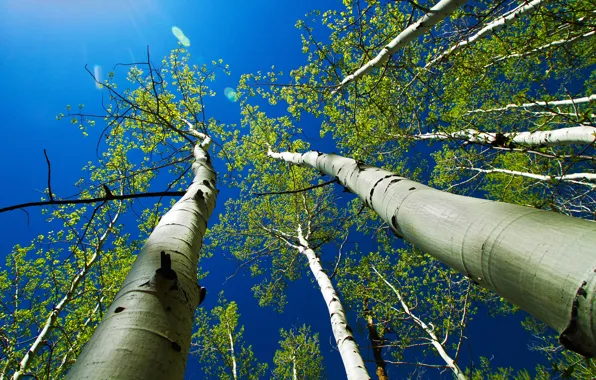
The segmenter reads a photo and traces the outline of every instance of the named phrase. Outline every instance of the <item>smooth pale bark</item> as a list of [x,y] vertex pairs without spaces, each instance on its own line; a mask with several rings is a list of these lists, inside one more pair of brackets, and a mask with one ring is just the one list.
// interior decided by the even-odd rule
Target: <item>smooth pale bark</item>
[[481,29],[479,31],[454,45],[426,64],[424,69],[427,69],[434,64],[442,60],[449,55],[467,45],[471,44],[496,29],[502,27],[512,20],[520,17],[520,15],[534,11],[540,4],[544,2],[543,0],[535,0],[518,7],[514,10],[494,20]]
[[237,364],[235,356],[234,341],[232,334],[232,331],[227,323],[226,319],[226,324],[228,328],[228,337],[230,345],[230,354],[232,362],[232,371],[233,379],[236,380],[237,378]]
[[322,266],[320,260],[315,253],[309,246],[308,242],[304,237],[300,227],[298,230],[298,239],[300,244],[297,249],[308,259],[310,269],[316,280],[329,312],[333,334],[345,368],[348,380],[370,380],[370,378],[352,333],[348,327],[347,318],[340,299]]
[[[513,58],[518,58],[526,56],[556,47],[565,45],[591,37],[596,35],[596,31],[591,31],[571,38],[554,41],[544,45],[538,47],[523,53],[517,53],[499,57],[497,57],[492,61],[497,62]],[[487,67],[492,65],[492,64],[485,66]]]
[[[215,205],[216,192],[215,183],[216,176],[207,151],[211,138],[203,136],[206,140],[200,145],[196,145],[194,151],[195,161],[192,166],[194,178],[186,193],[162,218],[144,245],[120,290],[99,326],[68,374],[68,379],[182,379],[190,346],[194,312],[204,294],[197,282],[197,265],[207,222]],[[163,252],[171,258],[171,270],[168,270],[167,259]]]
[[503,133],[482,132],[474,129],[469,129],[453,132],[441,132],[413,135],[412,138],[419,140],[448,140],[455,139],[467,141],[471,143],[488,144],[502,146],[520,146],[533,148],[536,147],[546,147],[572,145],[593,144],[596,139],[596,127],[588,126],[579,126],[546,131]]
[[111,233],[120,215],[120,209],[110,221],[104,233],[99,238],[93,253],[80,271],[75,276],[71,281],[69,289],[60,300],[53,308],[46,320],[42,329],[33,343],[19,364],[19,369],[13,374],[12,379],[16,380],[25,375],[32,359],[36,356],[39,349],[46,345],[49,333],[56,327],[56,322],[59,316],[70,303],[77,292],[80,284],[86,278],[89,271],[97,261],[101,252],[104,243]]
[[536,174],[527,172],[523,172],[496,168],[486,169],[471,167],[458,167],[459,169],[463,169],[487,174],[498,173],[508,174],[535,179],[541,181],[560,181],[581,184],[589,187],[596,188],[596,184],[587,182],[586,181],[596,182],[596,174],[592,173],[576,173],[561,175],[555,175],[553,176]]
[[381,275],[373,265],[372,268],[385,284],[389,286],[397,297],[403,310],[430,338],[431,343],[448,368],[452,371],[457,379],[462,380],[467,380],[467,378],[456,363],[445,350],[443,346],[430,326],[429,326],[422,320],[412,313],[407,304],[406,304],[398,290]]
[[525,109],[535,107],[546,107],[569,106],[573,106],[577,104],[581,104],[588,103],[596,101],[596,94],[589,95],[591,96],[572,99],[552,101],[538,101],[530,103],[524,103],[520,105],[514,104],[509,104],[504,107],[499,108],[487,109],[486,110],[480,109],[469,111],[468,110],[467,114],[476,113],[484,113],[505,111],[510,109],[523,108]]
[[596,223],[547,211],[516,205],[457,195],[437,190],[382,169],[364,165],[354,160],[336,155],[316,152],[298,153],[276,153],[269,151],[269,156],[299,165],[307,165],[336,178],[348,190],[356,194],[384,220],[396,234],[446,264],[471,278],[477,283],[494,291],[561,333],[560,340],[565,347],[586,356],[594,356],[596,352],[596,315],[591,311],[595,300],[596,240]]
[[365,64],[352,74],[345,77],[335,90],[331,92],[333,94],[341,90],[347,84],[354,81],[370,72],[376,67],[381,67],[390,57],[393,54],[412,41],[421,36],[432,28],[436,24],[453,13],[462,5],[467,2],[465,0],[442,0],[430,9],[430,12],[408,27],[404,30],[387,45],[382,50],[377,56]]

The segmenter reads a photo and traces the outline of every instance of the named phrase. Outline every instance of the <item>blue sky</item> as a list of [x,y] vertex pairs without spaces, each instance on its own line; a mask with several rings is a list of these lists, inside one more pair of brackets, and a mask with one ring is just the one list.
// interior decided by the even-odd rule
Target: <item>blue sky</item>
[[[178,44],[171,30],[173,26],[179,27],[190,40],[189,50],[196,64],[222,58],[230,67],[232,76],[220,75],[212,87],[218,94],[207,110],[207,114],[225,123],[239,123],[239,104],[230,102],[224,95],[225,87],[235,87],[240,74],[270,69],[272,65],[286,72],[303,62],[299,32],[293,25],[311,9],[339,8],[342,2],[305,0],[286,2],[266,0],[251,1],[117,0],[0,0],[0,71],[2,75],[2,127],[0,131],[0,162],[4,163],[1,171],[0,206],[38,200],[46,184],[46,166],[42,150],[46,148],[52,163],[53,191],[63,197],[75,192],[72,184],[80,177],[81,167],[95,156],[95,139],[83,138],[77,128],[66,121],[56,121],[55,116],[68,105],[86,104],[86,111],[100,110],[101,95],[83,66],[100,67],[104,76],[115,64],[144,60],[148,45],[156,62]],[[283,316],[268,308],[260,308],[250,293],[250,278],[238,277],[224,284],[227,299],[237,301],[246,328],[245,337],[261,360],[271,361],[279,339],[278,328],[307,323],[319,334],[329,380],[345,378],[339,355],[333,347],[328,315],[323,300],[308,279],[292,284],[288,294],[289,305]],[[494,364],[512,366],[528,365],[539,357],[527,351],[528,336],[521,328],[517,318],[489,319],[483,310],[470,331],[475,354],[494,355]],[[0,214],[0,257],[4,257],[16,243],[27,244],[33,236],[44,231],[44,219],[38,210],[30,210],[30,225],[23,211]],[[209,289],[207,308],[214,303],[224,278],[234,270],[234,263],[221,259],[203,284]],[[202,379],[191,356],[187,371],[187,379]],[[220,195],[214,216],[223,211],[226,194],[225,188]],[[310,136],[318,136],[318,127],[314,124],[303,126]],[[366,339],[362,329],[356,329],[360,342]],[[373,355],[363,349],[363,356],[370,359]]]

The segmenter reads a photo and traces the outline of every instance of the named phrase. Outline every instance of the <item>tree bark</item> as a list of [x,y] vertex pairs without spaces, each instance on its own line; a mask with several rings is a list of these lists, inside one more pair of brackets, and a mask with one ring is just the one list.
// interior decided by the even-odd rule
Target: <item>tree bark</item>
[[439,132],[413,135],[412,138],[418,140],[461,140],[473,143],[494,145],[498,146],[525,147],[533,148],[538,147],[547,147],[571,145],[593,144],[596,139],[596,127],[579,125],[579,126],[546,131],[501,133],[483,132],[473,129],[469,129],[453,132]]
[[371,380],[350,328],[347,322],[347,318],[339,297],[334,288],[329,278],[322,267],[320,260],[315,253],[310,247],[300,228],[298,230],[298,239],[300,243],[299,251],[307,257],[310,268],[317,282],[326,304],[331,318],[332,331],[346,371],[348,380]]
[[596,355],[596,315],[592,310],[596,294],[596,254],[596,223],[532,208],[447,193],[437,190],[382,169],[364,165],[354,160],[336,155],[316,152],[298,153],[275,153],[270,150],[268,156],[296,164],[311,166],[326,174],[337,178],[346,189],[356,194],[384,220],[396,234],[451,267],[468,276],[477,283],[494,291],[561,333],[560,342],[567,348],[588,357]]
[[448,368],[452,371],[455,377],[459,380],[467,380],[467,378],[461,370],[454,359],[448,354],[434,332],[432,327],[426,324],[423,320],[419,318],[411,312],[408,305],[406,304],[398,290],[379,273],[373,265],[372,268],[375,272],[392,290],[397,297],[405,313],[430,337],[431,343]]
[[368,299],[364,298],[363,307],[365,313],[365,317],[370,340],[376,367],[376,374],[379,380],[389,380],[385,369],[386,365],[385,361],[382,355],[382,350],[383,340],[379,336],[371,314],[368,308]]
[[535,107],[541,107],[546,108],[546,107],[569,106],[573,106],[577,104],[581,104],[588,103],[596,101],[596,94],[592,94],[592,95],[584,97],[571,99],[550,101],[537,101],[529,103],[524,103],[520,105],[516,104],[509,104],[504,107],[499,108],[487,109],[479,109],[468,111],[467,114],[476,113],[480,113],[499,112],[508,110],[512,109],[521,108],[525,109]]
[[488,24],[476,33],[454,45],[426,64],[424,68],[427,69],[434,64],[442,60],[457,50],[476,41],[492,31],[502,26],[521,15],[535,10],[544,0],[535,0],[525,4],[506,14],[501,16]]
[[557,181],[568,182],[582,185],[593,188],[596,188],[596,184],[591,182],[596,182],[596,173],[576,173],[561,175],[543,175],[525,172],[516,171],[498,168],[486,169],[471,167],[459,167],[457,168],[486,174],[497,173],[501,173],[530,178],[540,181],[544,181],[548,182]]
[[208,153],[210,138],[202,135],[206,140],[194,148],[195,161],[192,166],[194,178],[186,193],[162,218],[148,239],[104,318],[66,378],[74,379],[183,379],[189,350],[195,310],[204,296],[204,290],[197,283],[197,265],[207,222],[214,208],[216,195],[215,182],[216,177]]
[[381,67],[390,57],[390,56],[409,43],[422,35],[428,31],[436,24],[453,13],[462,5],[467,1],[465,0],[441,0],[436,5],[431,8],[430,12],[408,27],[404,30],[387,45],[382,50],[377,56],[365,64],[352,74],[345,77],[332,94],[338,92],[347,84],[358,79],[371,71],[376,67]]

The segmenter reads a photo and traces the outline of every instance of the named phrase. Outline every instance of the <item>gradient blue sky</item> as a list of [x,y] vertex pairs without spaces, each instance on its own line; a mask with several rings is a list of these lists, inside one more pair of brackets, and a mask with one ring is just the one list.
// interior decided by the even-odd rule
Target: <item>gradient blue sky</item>
[[[224,88],[236,86],[240,74],[270,69],[272,65],[286,72],[303,62],[299,33],[293,25],[311,9],[340,8],[341,1],[283,1],[261,0],[254,1],[118,0],[0,0],[0,55],[2,127],[0,133],[0,201],[0,206],[38,200],[46,184],[46,166],[42,149],[47,149],[52,165],[54,192],[63,197],[74,193],[72,185],[80,176],[81,167],[95,156],[95,139],[83,138],[77,128],[66,121],[56,122],[55,115],[64,111],[66,104],[85,104],[88,112],[100,109],[102,95],[84,69],[85,64],[101,67],[104,76],[117,63],[140,61],[146,58],[146,46],[150,47],[153,60],[157,61],[178,44],[170,29],[174,26],[181,28],[192,44],[189,49],[196,64],[221,58],[230,65],[232,76],[220,75],[212,87],[218,94],[206,114],[226,123],[238,123],[240,117],[238,104],[230,102],[224,95]],[[283,316],[267,308],[259,308],[250,292],[251,280],[241,276],[225,283],[226,298],[238,302],[246,339],[253,347],[258,359],[271,362],[279,337],[278,328],[308,323],[319,333],[329,379],[343,379],[344,375],[338,352],[334,349],[327,311],[320,295],[308,279],[292,284],[288,295],[289,305]],[[493,356],[495,365],[525,366],[539,358],[527,350],[528,336],[519,325],[518,318],[491,319],[482,311],[470,329],[473,355]],[[26,215],[19,211],[0,214],[0,256],[2,260],[15,243],[27,244],[33,236],[45,231],[44,219],[37,210],[30,210],[31,220],[28,226]],[[224,278],[234,270],[234,263],[221,259],[213,262],[212,275],[202,283],[210,290],[204,306],[209,307],[215,302]],[[187,379],[203,379],[191,356],[187,371]],[[221,213],[227,192],[223,189],[214,215]],[[353,323],[360,342],[367,342],[364,330]],[[318,136],[318,126],[304,125],[309,136]],[[391,372],[394,378],[405,376],[409,371],[396,369]],[[363,346],[364,358],[373,357]],[[316,147],[322,150],[330,147],[323,145]]]

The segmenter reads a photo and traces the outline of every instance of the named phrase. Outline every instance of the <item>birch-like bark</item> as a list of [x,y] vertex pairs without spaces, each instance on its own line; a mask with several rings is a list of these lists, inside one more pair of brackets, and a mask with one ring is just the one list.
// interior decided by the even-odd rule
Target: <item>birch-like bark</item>
[[215,187],[216,176],[208,154],[208,148],[211,141],[209,137],[195,133],[205,140],[194,148],[195,161],[192,166],[194,178],[186,193],[162,218],[144,245],[127,277],[104,318],[66,377],[70,379],[183,379],[190,344],[194,312],[204,296],[204,290],[197,283],[197,265],[207,222],[214,208],[217,191]]
[[294,354],[292,357],[292,370],[293,380],[298,380],[297,373],[296,362],[296,358]]
[[558,181],[568,182],[583,185],[589,187],[596,188],[596,184],[591,182],[596,182],[596,174],[592,173],[576,173],[560,175],[552,175],[554,176],[536,174],[532,173],[497,168],[487,169],[472,167],[458,167],[458,169],[463,169],[487,174],[496,173],[501,173],[535,179],[541,181],[553,182]]
[[17,380],[25,375],[32,359],[37,355],[38,350],[46,344],[49,334],[56,326],[56,322],[60,314],[68,306],[78,290],[80,284],[87,276],[90,270],[96,262],[101,252],[104,243],[111,233],[120,215],[120,208],[110,221],[105,231],[99,238],[96,246],[92,255],[88,260],[80,271],[75,276],[72,280],[68,290],[52,310],[47,318],[43,327],[34,342],[30,347],[25,355],[19,364],[19,369],[12,375],[12,380]]
[[237,380],[237,364],[235,356],[234,341],[232,334],[232,330],[230,328],[229,324],[227,324],[227,320],[226,319],[226,324],[228,328],[228,337],[230,345],[230,354],[232,362],[232,370],[233,380]]
[[[513,58],[519,58],[523,57],[537,53],[556,47],[565,45],[591,37],[596,35],[596,31],[591,31],[589,32],[575,36],[571,38],[554,41],[530,50],[522,53],[516,53],[494,58],[492,61],[497,62]],[[493,65],[495,63],[488,64],[486,67]]]
[[435,58],[427,63],[424,68],[426,69],[450,55],[457,50],[458,50],[465,46],[473,43],[496,29],[502,27],[515,18],[519,18],[522,14],[532,12],[544,1],[542,0],[535,0],[520,6],[514,10],[503,15],[489,23],[483,28],[474,34],[452,46]]
[[300,244],[297,249],[308,259],[310,269],[314,276],[325,301],[330,316],[333,334],[345,368],[348,380],[371,380],[352,333],[348,326],[346,315],[339,297],[334,288],[328,276],[325,272],[321,264],[320,260],[315,253],[309,246],[308,242],[303,235],[300,226],[298,229],[298,239]]
[[596,101],[596,93],[586,97],[571,99],[552,101],[538,101],[530,103],[524,103],[520,105],[516,104],[509,104],[504,107],[499,108],[487,109],[486,110],[482,109],[471,110],[466,112],[467,114],[478,113],[485,113],[506,111],[507,110],[521,108],[525,109],[529,108],[538,107],[546,107],[569,106],[573,106],[577,104],[589,103]]
[[385,284],[389,286],[397,297],[403,310],[430,338],[432,345],[451,371],[452,371],[457,379],[462,380],[467,380],[467,378],[456,363],[445,350],[443,346],[430,326],[429,326],[422,320],[412,313],[407,304],[406,304],[398,290],[381,275],[373,265],[372,268]]
[[532,148],[539,147],[547,147],[571,145],[580,145],[593,144],[596,139],[596,127],[588,126],[578,126],[574,127],[546,131],[501,133],[483,132],[473,129],[469,129],[453,132],[439,132],[413,135],[412,138],[419,140],[463,140],[472,143],[497,145],[502,146],[519,146]]
[[390,57],[393,54],[412,41],[421,36],[432,28],[436,24],[453,13],[462,5],[467,1],[465,0],[442,0],[430,9],[430,12],[408,27],[404,30],[387,45],[381,51],[377,56],[365,64],[352,74],[346,76],[332,93],[333,94],[340,91],[347,84],[360,78],[370,72],[376,67],[381,67]]
[[596,254],[596,223],[551,212],[527,207],[458,195],[440,191],[382,169],[364,165],[354,160],[336,155],[316,152],[298,153],[276,153],[269,151],[269,156],[299,165],[307,165],[336,178],[347,190],[356,194],[384,220],[396,234],[434,257],[512,302],[561,333],[560,340],[565,347],[586,356],[594,356],[596,352],[596,314],[591,310],[596,298]]

